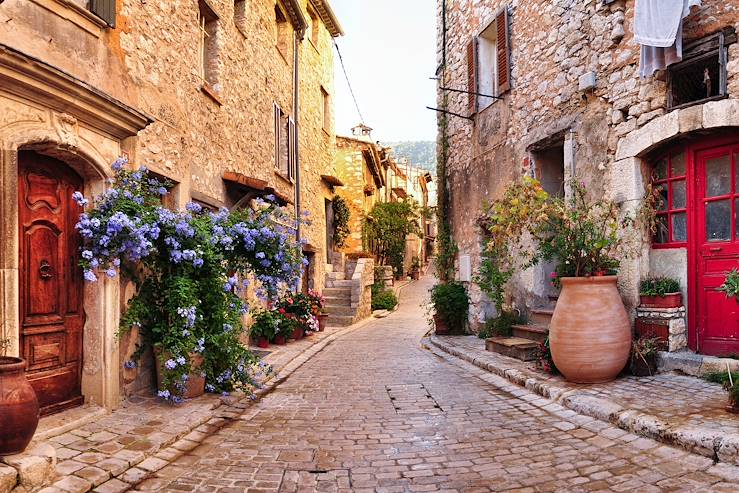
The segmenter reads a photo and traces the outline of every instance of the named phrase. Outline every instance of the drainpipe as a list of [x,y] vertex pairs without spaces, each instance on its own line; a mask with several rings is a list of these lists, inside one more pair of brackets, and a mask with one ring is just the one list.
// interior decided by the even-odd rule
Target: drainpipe
[[[293,78],[293,102],[294,138],[293,147],[294,151],[295,167],[295,211],[297,219],[301,219],[301,175],[299,139],[299,129],[300,125],[299,110],[299,51],[300,42],[304,35],[304,29],[295,30],[294,43]],[[302,227],[299,221],[296,228],[296,240],[300,242]]]

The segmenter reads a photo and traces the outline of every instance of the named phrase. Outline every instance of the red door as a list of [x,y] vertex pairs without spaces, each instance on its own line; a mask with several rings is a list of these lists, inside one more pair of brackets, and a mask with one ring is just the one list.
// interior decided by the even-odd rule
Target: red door
[[739,266],[739,225],[737,221],[737,210],[739,206],[739,192],[738,188],[739,170],[736,163],[739,156],[739,143],[698,152],[695,156],[696,186],[696,222],[695,257],[697,265],[696,308],[696,327],[698,350],[702,354],[717,355],[739,354],[739,304],[735,298],[729,298],[717,289],[723,282],[728,271]]
[[22,357],[27,360],[27,375],[37,394],[43,415],[82,403],[81,389],[82,333],[84,321],[83,304],[83,282],[78,263],[79,236],[74,228],[81,210],[72,198],[73,192],[82,188],[82,179],[62,162],[33,152],[23,151],[19,153],[19,262],[20,348]]

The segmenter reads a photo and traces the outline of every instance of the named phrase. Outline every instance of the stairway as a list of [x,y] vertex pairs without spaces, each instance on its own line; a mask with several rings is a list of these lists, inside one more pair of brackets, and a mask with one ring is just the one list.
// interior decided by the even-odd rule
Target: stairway
[[352,280],[345,280],[345,272],[326,272],[326,283],[323,291],[324,301],[324,310],[330,315],[326,323],[331,326],[346,326],[351,325],[354,321],[355,315],[355,311],[351,306],[351,292]]
[[551,319],[554,311],[554,306],[537,308],[532,310],[529,322],[525,324],[512,325],[512,337],[493,337],[485,340],[486,350],[497,353],[524,361],[532,361],[536,359],[536,353],[540,343],[545,342],[548,336]]

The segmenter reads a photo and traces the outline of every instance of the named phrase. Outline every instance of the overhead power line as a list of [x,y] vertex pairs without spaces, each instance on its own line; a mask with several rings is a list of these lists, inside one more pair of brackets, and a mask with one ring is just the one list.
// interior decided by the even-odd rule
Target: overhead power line
[[364,124],[365,122],[361,111],[355,94],[351,83],[338,45],[334,39],[333,44],[336,49],[343,72],[351,95],[355,105],[361,123]]

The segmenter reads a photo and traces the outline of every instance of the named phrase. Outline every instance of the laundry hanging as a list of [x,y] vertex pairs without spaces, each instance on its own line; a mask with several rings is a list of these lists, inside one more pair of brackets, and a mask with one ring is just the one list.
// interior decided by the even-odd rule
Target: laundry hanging
[[682,60],[682,35],[683,19],[689,15],[692,7],[701,5],[701,0],[637,0],[635,8],[634,31],[634,40],[641,45],[640,64],[640,76],[645,77],[651,76],[655,71],[664,69],[673,64]]

